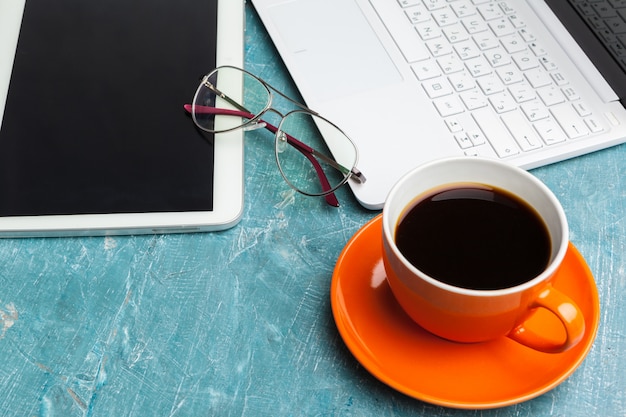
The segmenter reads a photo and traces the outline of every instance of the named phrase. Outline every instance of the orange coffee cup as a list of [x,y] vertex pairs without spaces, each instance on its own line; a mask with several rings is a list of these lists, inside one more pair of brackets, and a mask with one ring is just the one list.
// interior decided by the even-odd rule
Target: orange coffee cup
[[[553,353],[565,351],[580,341],[585,331],[584,317],[577,304],[550,284],[565,256],[569,241],[568,225],[563,208],[548,187],[526,171],[499,161],[480,158],[461,157],[444,159],[419,166],[399,180],[391,190],[383,210],[383,258],[389,285],[398,303],[415,322],[433,334],[452,341],[469,343],[486,341],[501,337],[508,337],[535,350]],[[539,310],[548,311],[562,323],[563,332],[557,334],[544,334],[528,324]]]

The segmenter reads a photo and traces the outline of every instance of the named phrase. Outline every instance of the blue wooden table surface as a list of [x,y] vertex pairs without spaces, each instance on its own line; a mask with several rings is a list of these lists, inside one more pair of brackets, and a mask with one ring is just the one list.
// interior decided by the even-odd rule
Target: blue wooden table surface
[[[398,393],[371,376],[349,353],[335,327],[329,301],[331,276],[337,258],[347,241],[365,223],[378,213],[362,209],[346,188],[340,191],[341,208],[330,208],[320,199],[297,196],[292,201],[273,161],[272,136],[261,130],[246,133],[246,200],[244,217],[239,225],[223,233],[114,237],[0,240],[0,416],[494,416],[626,416],[626,154],[625,145],[531,171],[551,188],[560,199],[570,220],[571,239],[586,259],[596,279],[601,302],[601,323],[595,343],[586,360],[566,382],[538,398],[510,407],[484,411],[454,410],[427,404]],[[298,96],[252,7],[247,4],[246,67],[291,95]]]

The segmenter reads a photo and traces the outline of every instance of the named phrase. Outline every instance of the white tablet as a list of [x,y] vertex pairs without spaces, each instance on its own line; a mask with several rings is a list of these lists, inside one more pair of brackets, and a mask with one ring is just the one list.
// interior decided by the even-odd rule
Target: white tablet
[[0,2],[0,237],[129,234],[213,231],[231,227],[239,221],[243,205],[243,131],[213,136],[198,130],[182,106],[192,100],[201,76],[220,65],[243,66],[244,6],[243,0],[110,0],[106,2],[86,2],[78,0],[12,0]]

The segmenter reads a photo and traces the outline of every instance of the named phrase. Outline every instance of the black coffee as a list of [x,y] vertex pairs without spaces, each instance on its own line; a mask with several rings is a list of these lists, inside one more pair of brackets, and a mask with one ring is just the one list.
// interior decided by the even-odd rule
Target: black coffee
[[437,190],[414,203],[401,220],[396,231],[396,244],[405,257],[415,266],[433,278],[455,286],[472,289],[491,290],[515,286],[534,278],[543,271],[549,262],[551,243],[546,225],[535,210],[519,198],[503,190],[478,184],[458,184]]

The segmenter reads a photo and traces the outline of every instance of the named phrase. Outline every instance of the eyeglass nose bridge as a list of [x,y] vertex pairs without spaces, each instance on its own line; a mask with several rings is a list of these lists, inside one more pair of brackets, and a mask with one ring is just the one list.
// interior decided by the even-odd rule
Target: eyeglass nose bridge
[[279,116],[279,123],[275,124],[276,126],[280,125],[280,121],[281,121],[287,116],[272,107],[268,107],[255,117],[254,121],[252,121],[244,126],[243,129],[246,131],[252,131],[264,128],[266,128],[269,122],[262,120],[263,116],[269,113],[274,113]]
[[274,113],[279,116],[281,120],[285,118],[289,113],[284,114],[279,111],[273,107],[271,107],[272,102],[270,105],[263,113],[265,114],[270,113]]

